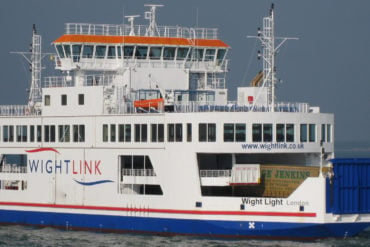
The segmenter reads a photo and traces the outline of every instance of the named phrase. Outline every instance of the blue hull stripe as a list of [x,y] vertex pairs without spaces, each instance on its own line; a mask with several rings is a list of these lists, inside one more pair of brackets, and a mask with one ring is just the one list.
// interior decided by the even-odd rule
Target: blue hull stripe
[[83,229],[90,230],[121,232],[135,232],[146,233],[192,235],[245,238],[264,238],[287,239],[312,239],[332,237],[340,238],[354,236],[369,226],[369,223],[346,223],[324,224],[302,223],[265,222],[231,221],[209,220],[173,219],[130,216],[113,216],[89,214],[58,213],[52,212],[22,211],[14,210],[0,210],[0,223],[5,224],[14,224],[44,226],[60,228],[70,230],[79,230]]

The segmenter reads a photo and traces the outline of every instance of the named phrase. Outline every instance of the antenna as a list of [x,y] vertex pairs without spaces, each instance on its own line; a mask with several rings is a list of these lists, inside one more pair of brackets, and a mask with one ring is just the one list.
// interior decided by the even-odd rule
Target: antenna
[[42,69],[41,62],[42,58],[47,55],[52,55],[52,53],[46,53],[42,54],[41,49],[41,35],[35,34],[37,33],[35,24],[33,24],[32,38],[32,42],[30,46],[30,52],[10,52],[14,54],[19,54],[23,56],[30,64],[31,78],[31,84],[29,92],[29,105],[33,107],[35,103],[42,101],[41,84],[41,73]]
[[[270,11],[269,16],[263,18],[263,29],[258,28],[257,36],[247,36],[247,38],[257,38],[261,42],[263,50],[261,55],[260,51],[258,54],[258,58],[263,60],[263,80],[262,87],[267,87],[268,89],[267,101],[271,111],[274,112],[275,98],[276,71],[275,61],[275,57],[280,47],[288,40],[298,40],[298,38],[280,37],[275,37],[274,14],[274,4],[272,4]],[[275,47],[275,40],[281,40],[279,44]]]
[[150,11],[145,12],[145,19],[148,19],[149,21],[149,26],[146,32],[146,36],[160,36],[156,22],[156,8],[159,7],[163,7],[164,5],[145,4],[144,6],[149,7],[150,7]]
[[126,19],[127,17],[129,24],[130,22],[130,31],[129,36],[135,36],[134,25],[134,19],[138,17],[140,17],[140,15],[131,15],[129,16],[125,16]]

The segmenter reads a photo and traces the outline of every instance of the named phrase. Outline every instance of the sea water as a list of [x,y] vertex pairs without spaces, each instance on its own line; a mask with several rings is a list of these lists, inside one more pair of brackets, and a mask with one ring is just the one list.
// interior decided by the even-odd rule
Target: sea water
[[69,231],[50,228],[38,228],[19,226],[0,226],[0,246],[19,247],[44,247],[48,246],[73,247],[78,246],[85,247],[113,247],[117,246],[137,247],[154,246],[163,247],[167,246],[188,247],[196,246],[209,247],[242,247],[255,246],[296,247],[300,246],[305,247],[344,246],[342,247],[363,246],[370,246],[370,230],[365,231],[358,236],[345,239],[326,239],[307,242],[266,240],[241,240],[219,239],[214,239],[191,237],[174,236],[170,237],[166,236],[144,235],[123,234],[113,233],[101,233],[82,231]]

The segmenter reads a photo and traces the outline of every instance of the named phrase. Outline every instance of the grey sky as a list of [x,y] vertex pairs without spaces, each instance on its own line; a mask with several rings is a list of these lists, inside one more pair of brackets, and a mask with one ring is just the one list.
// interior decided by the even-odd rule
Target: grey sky
[[[335,136],[337,141],[357,141],[370,142],[370,79],[368,75],[370,71],[370,27],[370,0],[275,0],[276,31],[279,36],[299,37],[299,41],[290,41],[282,48],[278,58],[278,77],[284,82],[277,89],[277,101],[292,102],[306,102],[313,106],[320,106],[322,112],[334,112],[336,121]],[[75,22],[115,24],[123,22],[123,15],[139,14],[143,17],[144,3],[157,3],[166,5],[158,10],[158,25],[213,27],[219,28],[220,38],[232,47],[229,57],[231,60],[228,78],[229,100],[235,100],[237,86],[246,85],[259,70],[261,65],[256,58],[255,40],[246,38],[247,35],[255,35],[258,26],[262,26],[262,19],[268,12],[272,0],[166,0],[160,1],[140,0],[0,0],[1,37],[0,42],[0,69],[2,76],[0,84],[0,104],[26,104],[26,91],[30,77],[26,63],[17,55],[11,55],[9,51],[26,51],[31,40],[32,24],[36,23],[38,31],[43,37],[43,52],[54,52],[50,43],[64,33],[64,22]],[[141,17],[136,23],[141,24],[148,23]]]

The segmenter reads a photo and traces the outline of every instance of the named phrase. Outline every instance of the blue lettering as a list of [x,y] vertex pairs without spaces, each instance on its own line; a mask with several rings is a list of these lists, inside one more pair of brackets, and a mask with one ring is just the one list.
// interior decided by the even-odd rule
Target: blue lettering
[[37,164],[35,160],[29,160],[28,164],[29,163],[30,172],[37,172],[39,163],[39,160],[37,160]]
[[48,164],[52,163],[52,160],[47,160],[45,166],[46,172],[50,174],[51,173],[53,172],[53,168],[52,165],[48,166]]

